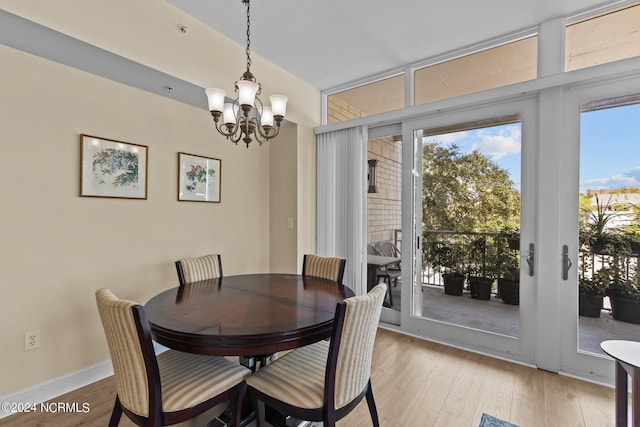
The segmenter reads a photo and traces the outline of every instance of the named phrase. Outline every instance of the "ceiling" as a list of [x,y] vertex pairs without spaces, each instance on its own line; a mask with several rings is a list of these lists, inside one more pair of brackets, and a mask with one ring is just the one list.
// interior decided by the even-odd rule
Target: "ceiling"
[[[251,50],[321,90],[327,89],[355,81],[487,41],[534,28],[543,22],[556,17],[570,17],[609,5],[630,3],[626,1],[580,0],[401,0],[397,1],[363,0],[254,0],[251,4]],[[246,42],[246,9],[240,0],[167,0],[173,5],[242,44]]]

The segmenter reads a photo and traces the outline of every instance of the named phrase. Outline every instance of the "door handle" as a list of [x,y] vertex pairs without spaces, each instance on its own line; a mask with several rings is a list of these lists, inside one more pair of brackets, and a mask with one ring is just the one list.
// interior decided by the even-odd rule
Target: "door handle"
[[562,252],[562,279],[566,281],[567,279],[568,281],[568,272],[572,265],[572,262],[568,254],[568,245],[563,245]]
[[528,270],[529,276],[533,277],[534,275],[534,266],[535,262],[534,253],[534,243],[530,243],[529,246],[529,252],[527,258],[526,256],[526,261],[528,265]]

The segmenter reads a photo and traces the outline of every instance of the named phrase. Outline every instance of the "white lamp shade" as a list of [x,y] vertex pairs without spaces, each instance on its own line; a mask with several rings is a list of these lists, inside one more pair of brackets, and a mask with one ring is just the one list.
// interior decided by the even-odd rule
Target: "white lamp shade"
[[272,112],[274,116],[280,116],[284,117],[286,113],[286,105],[289,97],[282,95],[272,95],[269,97],[271,104]]
[[239,101],[240,105],[247,105],[254,106],[255,99],[259,86],[258,84],[248,80],[240,80],[236,82],[238,89]]
[[264,106],[262,111],[261,120],[261,125],[264,126],[268,126],[273,127],[274,121],[271,107],[267,106]]
[[224,90],[217,88],[208,88],[205,90],[208,100],[209,110],[212,111],[222,112],[226,94]]
[[234,112],[234,105],[231,103],[226,103],[224,104],[223,117],[223,122],[226,124],[235,124],[236,122],[236,118]]

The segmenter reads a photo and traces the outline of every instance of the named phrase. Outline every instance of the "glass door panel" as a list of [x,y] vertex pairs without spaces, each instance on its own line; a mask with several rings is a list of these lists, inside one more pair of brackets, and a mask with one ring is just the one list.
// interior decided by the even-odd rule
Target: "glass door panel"
[[640,146],[637,141],[640,130],[640,78],[574,88],[567,91],[562,112],[564,127],[563,143],[559,153],[563,161],[560,176],[560,245],[566,245],[567,255],[574,263],[559,285],[559,300],[564,302],[560,311],[561,341],[561,371],[602,382],[613,383],[613,365],[600,349],[600,342],[611,339],[640,340],[640,325],[624,314],[620,315],[617,309],[625,307],[629,296],[638,303],[631,311],[637,315],[640,311],[640,294],[637,269],[640,252],[635,243],[640,235],[639,207],[640,203]]
[[412,195],[416,233],[420,237],[416,259],[422,259],[414,280],[410,313],[403,313],[403,321],[434,337],[492,353],[501,354],[523,361],[532,361],[532,321],[523,319],[532,313],[533,281],[523,270],[523,259],[529,254],[521,252],[532,240],[533,220],[523,210],[524,206],[532,206],[533,202],[524,179],[532,170],[521,161],[524,155],[532,150],[524,141],[533,141],[530,123],[535,120],[535,104],[529,100],[482,107],[477,110],[451,113],[403,124],[413,139],[411,150],[417,160],[412,172],[415,182]]
[[579,322],[578,347],[580,351],[602,354],[600,342],[607,339],[640,340],[640,293],[638,286],[638,260],[640,253],[640,146],[637,139],[640,134],[640,94],[618,98],[582,103],[580,117],[580,148],[578,289]]
[[421,280],[423,296],[422,317],[516,337],[520,336],[519,313],[520,260],[521,126],[520,115],[483,120],[478,123],[464,123],[443,128],[422,130],[422,242],[423,262]]

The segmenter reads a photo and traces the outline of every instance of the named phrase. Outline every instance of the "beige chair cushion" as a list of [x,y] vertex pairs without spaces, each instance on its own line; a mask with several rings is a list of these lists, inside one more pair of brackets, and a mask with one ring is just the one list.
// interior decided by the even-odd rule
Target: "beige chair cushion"
[[324,378],[329,346],[329,341],[321,341],[314,344],[294,350],[261,369],[246,380],[248,385],[281,401],[306,409],[322,408],[324,400]]
[[212,279],[220,277],[220,268],[218,256],[216,253],[195,258],[187,258],[179,260],[181,264],[185,280],[186,283],[190,283],[208,279]]
[[[371,360],[377,327],[386,290],[386,284],[379,284],[366,295],[346,299],[346,311],[337,363],[335,399],[336,409],[347,404],[364,391],[370,378]],[[325,374],[329,348],[329,342],[321,341],[314,344],[294,350],[259,371],[246,380],[248,385],[276,399],[294,406],[307,409],[317,409],[322,407],[324,403]]]
[[336,281],[338,278],[340,271],[341,264],[343,259],[335,257],[321,257],[316,255],[308,254],[307,253],[305,263],[305,271],[303,275],[323,278]]
[[157,357],[162,387],[163,411],[175,411],[191,407],[219,394],[241,382],[251,374],[250,370],[223,357],[214,357],[181,352],[172,350],[168,350]]

